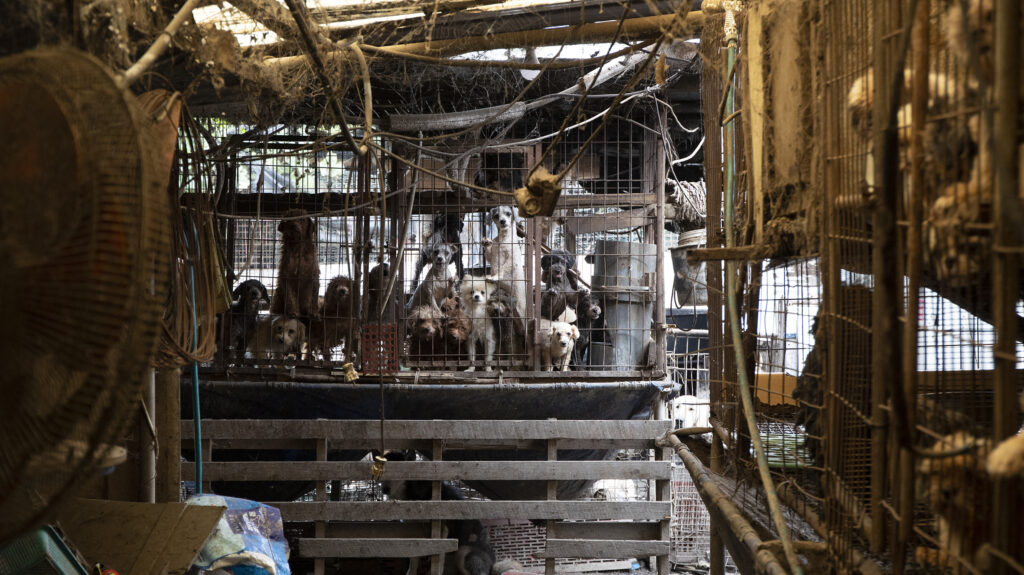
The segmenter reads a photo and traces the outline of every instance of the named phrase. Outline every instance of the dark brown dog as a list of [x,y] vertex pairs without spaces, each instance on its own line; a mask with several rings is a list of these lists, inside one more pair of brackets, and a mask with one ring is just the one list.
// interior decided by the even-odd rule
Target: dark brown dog
[[343,276],[339,276],[332,279],[325,290],[324,303],[318,314],[311,322],[311,330],[309,342],[310,352],[318,353],[326,360],[330,358],[330,350],[348,341],[350,332],[353,342],[345,347],[345,358],[350,359],[354,355],[359,339],[359,305],[353,296],[353,283],[351,279]]
[[316,243],[316,223],[310,218],[287,219],[306,214],[304,210],[295,209],[286,211],[278,227],[278,231],[282,234],[282,247],[277,284],[271,303],[271,313],[309,318],[318,312],[319,274]]
[[462,303],[460,296],[453,291],[442,303],[441,310],[444,316],[443,329],[447,345],[446,352],[446,359],[453,361],[461,360],[466,350],[465,345],[472,327],[471,321]]
[[443,360],[447,346],[444,335],[444,315],[440,308],[430,305],[421,305],[411,308],[406,320],[410,335],[408,351],[409,362],[436,362],[437,367],[444,367]]

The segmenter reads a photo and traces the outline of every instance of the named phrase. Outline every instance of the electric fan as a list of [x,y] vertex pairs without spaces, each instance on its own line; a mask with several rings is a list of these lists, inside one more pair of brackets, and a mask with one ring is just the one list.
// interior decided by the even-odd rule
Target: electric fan
[[116,456],[111,445],[120,440],[137,407],[137,395],[154,352],[167,293],[169,269],[169,203],[165,180],[161,182],[147,140],[148,121],[129,92],[121,89],[106,66],[90,56],[70,50],[38,50],[0,60],[0,324],[4,333],[0,347],[0,543],[42,523],[56,513],[56,507]]

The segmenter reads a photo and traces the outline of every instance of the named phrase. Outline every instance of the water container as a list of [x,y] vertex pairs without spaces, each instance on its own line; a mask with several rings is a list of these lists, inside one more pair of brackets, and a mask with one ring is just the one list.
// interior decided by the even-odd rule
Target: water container
[[631,371],[645,367],[655,293],[650,286],[656,285],[657,281],[647,281],[644,276],[655,273],[657,245],[622,241],[599,240],[595,246],[595,269],[592,279],[593,292],[602,300],[605,329],[603,333],[594,335],[603,341],[592,342],[589,353],[589,364],[593,369],[612,371]]

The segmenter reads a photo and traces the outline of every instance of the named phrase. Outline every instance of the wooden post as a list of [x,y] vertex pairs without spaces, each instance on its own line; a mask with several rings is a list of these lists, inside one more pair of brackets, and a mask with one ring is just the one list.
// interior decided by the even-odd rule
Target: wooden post
[[[655,326],[656,366],[655,371],[667,375],[666,334],[666,301],[664,285],[665,260],[665,240],[664,236],[665,214],[665,197],[664,192],[666,177],[666,164],[664,143],[660,135],[651,139],[654,149],[654,192],[656,196],[654,241],[657,247],[655,266],[655,277],[658,285],[654,286],[655,290],[654,322]],[[659,126],[667,126],[667,106],[658,106]]]
[[[1017,322],[1016,307],[1020,286],[1019,228],[1014,223],[1022,208],[1017,193],[1019,173],[1017,132],[1020,95],[1020,0],[995,0],[995,90],[996,108],[993,128],[994,144],[992,151],[995,170],[995,201],[996,227],[994,247],[994,304],[997,338],[994,351],[995,386],[994,440],[1001,441],[1016,434],[1018,424],[1016,353]],[[1016,541],[1021,537],[1016,528],[1019,518],[1020,490],[1016,479],[1009,478],[995,482],[993,547],[1005,552],[1019,550]],[[1002,560],[995,560],[995,573],[999,574],[1011,571]]]
[[142,405],[144,409],[140,409],[137,416],[138,422],[137,430],[139,453],[139,488],[140,501],[150,503],[156,503],[157,447],[157,440],[150,425],[156,426],[155,416],[156,408],[156,373],[154,368],[149,368],[146,373],[141,395]]
[[[316,460],[322,462],[327,461],[327,438],[318,438],[316,441]],[[317,481],[315,488],[315,499],[318,503],[327,501],[327,481]],[[325,558],[314,558],[314,575],[324,575],[325,571]],[[322,521],[316,521],[315,526],[315,538],[322,538],[326,536],[326,522]]]
[[[442,575],[444,571],[444,560],[445,558],[443,554],[431,555],[430,575]],[[443,446],[440,440],[434,439],[432,442],[432,461],[441,461],[443,457]],[[431,521],[431,539],[442,539],[442,522],[436,519]],[[441,481],[436,480],[432,482],[432,500],[437,501],[441,501]]]
[[[212,461],[212,457],[213,443],[212,439],[202,438],[201,440],[202,456],[202,462],[208,462]],[[204,475],[204,480],[202,483],[202,493],[212,493],[211,481],[206,480]]]
[[[549,439],[547,442],[547,461],[557,461],[557,439]],[[547,501],[553,501],[557,500],[557,480],[549,480],[547,483]],[[556,559],[552,557],[545,558],[545,575],[555,575],[555,565]],[[547,520],[545,538],[550,540],[555,530],[555,520]]]
[[[656,501],[671,501],[671,480],[656,480]],[[666,554],[657,557],[657,569],[658,575],[667,575],[671,574],[670,556]],[[662,541],[671,542],[671,516],[663,519],[660,523],[660,537]],[[659,461],[664,461],[671,460],[674,451],[665,446],[664,448],[655,448],[655,459]]]
[[180,368],[158,371],[156,377],[156,391],[157,401],[154,415],[158,438],[159,449],[157,457],[156,490],[156,502],[180,502],[180,466],[181,444],[180,430],[181,426],[180,408]]
[[[710,539],[709,543],[710,559],[710,575],[724,575],[724,550],[723,541],[719,529],[723,528],[712,515],[710,523]],[[722,441],[717,434],[713,434],[710,461],[710,468],[712,472],[721,473],[722,469],[722,460],[724,447]]]

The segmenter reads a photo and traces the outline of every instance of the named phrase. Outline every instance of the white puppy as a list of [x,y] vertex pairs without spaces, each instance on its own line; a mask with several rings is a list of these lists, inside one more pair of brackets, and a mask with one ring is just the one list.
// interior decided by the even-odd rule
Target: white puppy
[[255,335],[249,344],[248,349],[254,359],[282,359],[291,354],[301,359],[306,339],[306,329],[304,324],[297,319],[279,315],[262,315],[258,317]]
[[569,371],[569,363],[575,340],[579,338],[579,332],[576,326],[563,322],[540,319],[541,343],[541,366],[544,371],[551,371],[553,365],[558,367],[557,371]]
[[465,311],[471,322],[471,329],[467,339],[468,355],[471,366],[466,370],[471,372],[475,370],[475,362],[478,342],[484,345],[485,358],[484,371],[492,371],[491,365],[497,342],[494,324],[488,314],[487,309],[487,303],[493,289],[490,283],[485,278],[476,278],[466,273],[461,284],[462,300],[465,306]]

